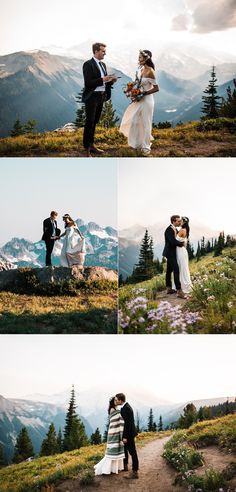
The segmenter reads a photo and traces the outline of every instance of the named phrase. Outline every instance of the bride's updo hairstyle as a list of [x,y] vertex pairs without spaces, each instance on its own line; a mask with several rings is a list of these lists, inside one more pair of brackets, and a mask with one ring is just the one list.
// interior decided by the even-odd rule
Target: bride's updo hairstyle
[[[64,214],[63,216],[63,220],[69,219],[68,220],[68,221],[73,223],[73,225],[77,225],[76,224],[75,222],[69,214]],[[65,228],[69,226],[67,225],[69,224],[65,223]]]
[[152,52],[148,50],[140,50],[140,54],[144,57],[145,63],[148,66],[154,69],[155,71],[155,66],[152,60]]
[[182,219],[183,220],[182,229],[186,229],[187,238],[189,237],[190,231],[189,222],[189,218],[185,216],[183,216]]
[[109,401],[108,414],[110,414],[111,409],[116,409],[115,404],[115,397],[112,397],[112,399],[111,397]]

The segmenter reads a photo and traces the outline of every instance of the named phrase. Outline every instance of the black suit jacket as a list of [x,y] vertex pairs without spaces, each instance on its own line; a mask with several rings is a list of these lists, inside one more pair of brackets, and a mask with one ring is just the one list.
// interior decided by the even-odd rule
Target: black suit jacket
[[163,256],[168,259],[168,258],[172,258],[176,257],[176,247],[181,246],[182,248],[183,244],[175,238],[175,233],[171,225],[165,230],[165,244],[163,252]]
[[[84,82],[85,86],[83,92],[82,101],[85,102],[90,98],[96,88],[103,85],[103,80],[99,69],[95,61],[92,57],[90,60],[86,61],[83,65],[83,70]],[[109,100],[111,97],[111,90],[112,82],[110,82],[105,84],[106,100]],[[106,76],[107,72],[105,63],[101,62],[104,69]]]
[[124,420],[124,425],[123,438],[128,440],[135,437],[137,434],[137,430],[135,426],[134,418],[134,414],[132,408],[129,404],[130,403],[125,403],[125,404],[121,409],[121,415]]
[[[50,217],[43,221],[43,233],[42,240],[47,241],[49,241],[53,233],[53,226]],[[55,219],[56,229],[56,235],[60,235],[61,230],[57,228],[57,222]]]

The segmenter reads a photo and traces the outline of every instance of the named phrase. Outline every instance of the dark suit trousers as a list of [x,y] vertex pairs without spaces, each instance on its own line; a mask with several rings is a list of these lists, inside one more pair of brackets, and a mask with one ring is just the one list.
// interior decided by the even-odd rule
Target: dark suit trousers
[[51,266],[51,256],[55,242],[55,240],[48,239],[45,241],[46,247],[46,266]]
[[134,438],[129,438],[127,443],[124,446],[125,457],[124,461],[124,465],[127,466],[128,464],[128,456],[130,453],[132,460],[132,470],[134,471],[138,471],[139,467],[139,463],[136,449],[135,442]]
[[181,289],[181,286],[179,278],[179,268],[176,257],[171,257],[167,259],[166,281],[166,286],[167,288],[171,288],[172,286],[171,277],[172,271],[174,274],[174,279],[175,285],[177,290]]
[[94,141],[94,137],[95,131],[96,126],[99,121],[102,112],[103,104],[105,100],[105,93],[99,92],[99,91],[93,93],[85,103],[86,118],[83,137],[83,144],[85,149],[93,145]]

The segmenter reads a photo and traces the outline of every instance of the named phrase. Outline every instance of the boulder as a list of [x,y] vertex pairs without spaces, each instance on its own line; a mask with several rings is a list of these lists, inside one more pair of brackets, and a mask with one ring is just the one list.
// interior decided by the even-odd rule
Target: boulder
[[18,283],[20,277],[24,276],[24,271],[26,278],[28,273],[35,275],[40,285],[41,284],[58,283],[75,279],[83,281],[97,281],[101,280],[118,281],[118,275],[117,271],[98,266],[90,267],[86,267],[82,270],[80,266],[75,265],[71,267],[59,267],[51,266],[53,267],[36,268],[18,269],[6,271],[0,271],[0,291],[9,288]]

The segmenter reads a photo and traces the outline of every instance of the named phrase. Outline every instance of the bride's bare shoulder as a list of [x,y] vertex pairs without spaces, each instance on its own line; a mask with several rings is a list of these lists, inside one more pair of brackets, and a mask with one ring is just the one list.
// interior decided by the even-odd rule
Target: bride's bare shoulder
[[155,79],[155,72],[153,68],[152,67],[148,67],[148,69],[146,73],[146,76],[149,78]]

